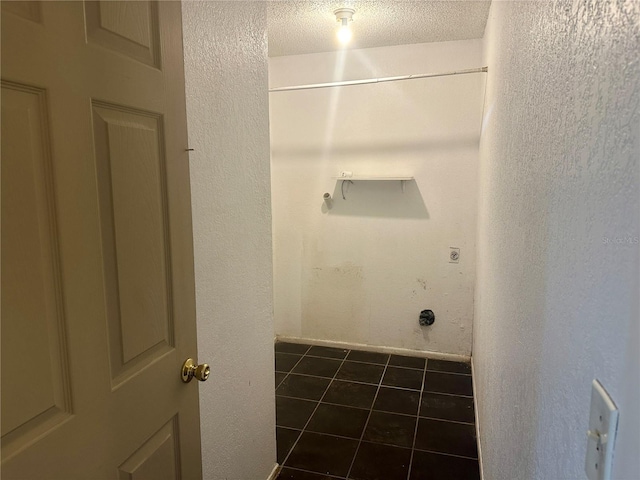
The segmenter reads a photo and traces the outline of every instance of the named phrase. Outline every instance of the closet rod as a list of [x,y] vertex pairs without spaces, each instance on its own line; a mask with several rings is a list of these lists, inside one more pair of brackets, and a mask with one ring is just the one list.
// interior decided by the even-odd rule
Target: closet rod
[[345,81],[313,84],[284,87],[271,88],[268,92],[276,92],[302,90],[325,88],[344,86],[351,86],[356,85],[380,83],[404,80],[449,76],[486,72],[488,71],[488,66],[476,68],[449,72],[442,73],[420,74],[377,78],[349,81]]

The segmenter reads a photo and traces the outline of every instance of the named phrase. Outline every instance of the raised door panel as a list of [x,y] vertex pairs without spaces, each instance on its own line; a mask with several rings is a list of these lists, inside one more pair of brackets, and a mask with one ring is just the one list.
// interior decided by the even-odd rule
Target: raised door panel
[[164,162],[162,118],[155,114],[94,101],[93,108],[95,152],[97,165],[105,276],[112,375],[114,387],[171,349],[174,335],[170,282],[170,257],[168,237],[168,215],[166,205],[166,183]]
[[157,2],[153,1],[86,1],[85,6],[85,17],[87,37],[88,42],[97,44],[126,56],[159,68],[160,64],[159,32]]
[[177,439],[177,417],[175,417],[154,434],[118,468],[119,480],[177,480],[181,479],[180,470],[180,458]]
[[14,14],[26,19],[39,23],[40,23],[42,18],[41,7],[41,1],[2,1],[2,11],[3,15],[5,12]]
[[2,393],[1,422],[3,459],[70,416],[71,408],[65,329],[56,234],[55,209],[52,184],[45,95],[43,90],[9,82],[2,82],[2,254],[2,326],[1,383]]

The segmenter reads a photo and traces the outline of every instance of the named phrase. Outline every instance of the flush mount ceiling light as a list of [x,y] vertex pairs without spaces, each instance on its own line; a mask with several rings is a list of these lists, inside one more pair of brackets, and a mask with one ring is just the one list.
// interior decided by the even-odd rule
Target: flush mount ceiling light
[[336,17],[337,22],[341,24],[337,34],[339,40],[341,44],[345,45],[351,40],[352,34],[350,29],[349,24],[353,19],[353,14],[355,13],[355,9],[345,7],[337,9],[333,12]]

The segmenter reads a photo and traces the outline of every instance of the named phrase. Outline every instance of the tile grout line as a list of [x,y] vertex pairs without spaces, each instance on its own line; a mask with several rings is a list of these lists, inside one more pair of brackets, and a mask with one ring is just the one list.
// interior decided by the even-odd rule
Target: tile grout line
[[382,386],[382,383],[391,359],[391,354],[389,354],[388,358],[381,376],[370,410],[361,435],[351,463],[346,475],[347,480],[349,478],[352,470],[366,431],[371,416],[380,390]]
[[[283,379],[276,385],[275,389],[277,390],[282,384],[287,377],[288,375],[288,373],[285,373]],[[278,373],[283,373],[284,372],[280,372]],[[275,372],[277,373],[279,372]]]
[[415,425],[413,441],[411,451],[406,480],[410,480],[413,459],[414,455],[418,429],[420,417],[420,412],[422,404],[422,399],[424,391],[426,377],[427,367],[429,361],[428,358],[425,362],[424,370],[423,371],[422,384],[419,397],[418,408],[416,419],[416,425]]
[[478,461],[478,458],[463,455],[437,451],[417,448],[413,450],[415,450],[432,454],[464,459],[476,461]]
[[[436,421],[466,425],[475,425],[475,422],[466,422],[457,420],[453,420],[429,416],[424,416],[417,414],[418,417]],[[323,401],[323,405],[328,405],[367,411],[372,410],[372,408],[368,408]],[[374,412],[378,412],[392,414],[407,417],[415,417],[417,416],[400,412],[373,409]],[[275,395],[278,397],[311,402],[317,402],[314,400],[286,395]],[[296,430],[301,430],[297,428],[280,426],[281,427]],[[333,434],[327,433],[327,435],[340,436]],[[382,387],[389,388],[388,386],[383,384]],[[417,392],[417,390],[412,390],[410,391]],[[423,392],[427,394],[432,392]],[[410,447],[401,447],[405,449]],[[314,432],[318,434],[322,432]],[[344,437],[348,439],[352,437]],[[377,441],[372,443],[378,443]]]
[[[353,441],[357,441],[357,439],[352,437],[330,433],[322,432],[318,432],[311,430],[305,430],[305,432],[312,433],[323,436],[328,436],[348,440]],[[405,450],[411,450],[411,447],[402,446],[390,443],[368,441],[367,443],[373,443],[377,445],[383,445]],[[283,428],[300,432],[302,432],[301,430],[289,427],[283,427],[281,426],[277,428]],[[298,467],[287,467],[290,468],[296,468],[301,469]],[[318,473],[317,471],[313,473]],[[327,405],[326,403],[323,405]],[[326,473],[322,473],[323,475]]]
[[[368,362],[360,360],[354,360],[347,358],[344,359],[349,362],[363,364],[372,365],[385,366],[386,364],[384,363]],[[412,368],[414,367],[409,367],[394,365],[389,365],[389,367],[396,368],[406,369],[411,370],[421,370],[423,369]],[[325,357],[310,355],[306,355],[313,358],[321,358],[332,359],[332,357]]]
[[330,479],[341,480],[345,480],[345,477],[342,477],[331,474],[324,473],[320,474],[317,472],[296,467],[292,467],[288,466],[284,468],[307,473],[310,473],[314,475],[322,475],[332,478]]
[[473,395],[468,395],[456,394],[438,391],[430,390],[424,390],[424,393],[436,394],[441,395],[457,397],[465,398],[469,399],[473,399]]
[[[343,361],[351,363],[370,365],[375,366],[384,367],[385,365],[384,363],[366,362],[362,361],[358,361],[352,360],[347,357],[343,359],[338,358],[334,357],[322,356],[305,354],[304,356],[309,358],[316,359],[326,360]],[[400,368],[411,369],[408,367],[398,367]],[[416,368],[412,370],[417,370]]]
[[[290,372],[279,372],[282,373],[286,373],[285,376],[281,381],[276,387],[274,391],[281,386],[292,371],[298,364],[306,354],[311,348],[311,346],[308,346],[308,347],[304,354],[301,355],[299,360],[296,363],[289,371]],[[274,360],[275,358],[275,354],[278,353],[287,353],[285,352],[274,352]],[[274,369],[277,373],[278,371]]]
[[[342,367],[350,350],[349,350],[342,361],[340,365],[336,371],[334,375],[330,380],[322,395],[318,401],[316,406],[303,427],[300,434],[290,449],[282,463],[281,467],[284,467],[291,454],[294,450],[303,434],[305,433],[306,429],[311,421],[316,412],[330,387],[333,381],[335,380],[338,373]],[[304,358],[305,354],[301,359]]]
[[470,377],[473,375],[466,373],[454,372],[450,372],[438,370],[431,370],[427,369],[427,371],[435,373],[451,375],[463,376]]
[[[471,422],[466,422],[455,420],[444,419],[435,417],[425,416],[418,415],[419,418],[422,418],[426,420],[438,421],[439,422],[450,423],[462,425],[475,425],[475,423]],[[426,393],[430,393],[428,392],[423,392]]]
[[[323,379],[327,379],[332,377],[325,377],[317,375],[314,375],[290,371],[288,372],[277,372],[280,373],[290,374],[309,377]],[[340,378],[336,378],[337,381],[355,383],[363,385],[377,386],[377,382],[375,383],[370,383],[354,380],[344,379]],[[366,364],[380,367],[384,367],[383,365],[373,364]],[[406,389],[403,387],[391,387],[393,388]],[[416,391],[418,390],[413,390]]]
[[[473,398],[473,395],[467,395],[451,393],[433,390],[425,390],[425,393],[429,393],[448,396],[468,398]],[[275,372],[288,375],[290,374],[321,379],[328,379],[333,377],[325,377],[317,375],[312,375],[303,373],[293,372],[293,369],[288,372],[278,371]],[[365,385],[376,386],[378,383],[369,383],[355,380],[339,378],[335,378],[336,381],[354,383]],[[421,391],[418,389],[413,389],[405,387],[383,384],[384,387],[399,390],[416,392]],[[383,365],[377,364],[366,364],[369,365],[383,367]],[[457,374],[461,376],[467,376],[469,375]],[[428,370],[426,372],[432,372],[434,371]],[[337,359],[330,359],[333,360],[340,361]],[[295,368],[296,364],[293,368]]]

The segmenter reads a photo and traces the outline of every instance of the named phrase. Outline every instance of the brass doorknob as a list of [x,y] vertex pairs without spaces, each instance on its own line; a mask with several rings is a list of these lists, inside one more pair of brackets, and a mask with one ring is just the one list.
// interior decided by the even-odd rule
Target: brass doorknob
[[209,365],[205,363],[196,365],[192,358],[187,358],[184,363],[181,370],[181,377],[183,382],[187,383],[191,381],[194,377],[198,380],[203,382],[207,380],[210,374],[210,369]]

